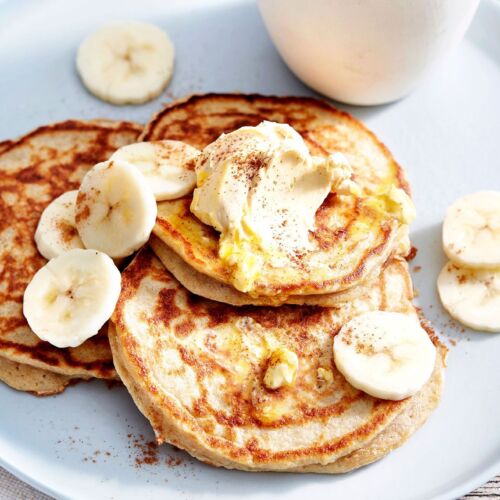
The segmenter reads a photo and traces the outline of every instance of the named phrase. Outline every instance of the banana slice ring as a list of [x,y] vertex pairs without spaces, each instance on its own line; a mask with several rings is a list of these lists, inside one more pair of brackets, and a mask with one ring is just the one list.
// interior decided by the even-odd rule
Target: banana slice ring
[[38,337],[60,348],[75,347],[96,334],[112,314],[119,296],[121,287],[121,278],[120,273],[109,256],[94,250],[73,249],[51,260],[35,274],[24,293],[23,312],[31,328]]
[[436,354],[436,350],[428,335],[421,327],[416,317],[394,312],[374,311],[356,317],[344,325],[334,339],[334,360],[337,368],[354,387],[378,398],[393,400],[401,400],[417,393],[430,377],[434,368]]
[[110,160],[94,166],[85,176],[79,190],[76,205],[76,225],[81,238],[86,248],[99,250],[114,258],[128,256],[147,242],[156,220],[157,207],[155,198],[146,180],[137,168],[126,162],[119,160]]
[[169,82],[173,73],[174,61],[174,46],[166,33],[157,26],[142,22],[127,22],[114,24],[103,27],[85,39],[79,47],[77,58],[77,69],[84,84],[91,93],[104,100],[116,104],[139,104],[153,99],[159,95]]
[[201,152],[195,148],[180,141],[164,140],[163,141],[143,142],[127,145],[119,149],[110,158],[127,161],[138,168],[145,177],[149,184],[157,201],[172,200],[182,197],[192,192],[196,184],[196,175],[194,169],[194,160]]
[[75,206],[78,190],[66,192],[55,199],[46,207],[41,216],[35,234],[35,240],[38,249],[42,256],[49,260],[65,252],[75,248],[84,248],[83,244],[76,228],[75,219]]
[[495,268],[500,267],[500,192],[490,191],[482,191],[465,196],[459,199],[448,208],[443,225],[443,244],[444,250],[450,260],[462,265],[475,268]]
[[465,325],[480,331],[500,332],[500,270],[476,269],[465,268],[451,262],[448,262],[441,271],[437,283],[439,295],[444,308],[448,311],[450,315]]

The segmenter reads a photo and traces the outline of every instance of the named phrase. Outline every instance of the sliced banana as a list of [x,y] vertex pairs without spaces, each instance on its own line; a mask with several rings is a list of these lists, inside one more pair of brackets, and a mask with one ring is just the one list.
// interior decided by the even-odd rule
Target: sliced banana
[[180,141],[164,140],[163,141],[143,142],[127,145],[119,149],[110,158],[127,161],[137,167],[146,178],[155,196],[156,200],[160,201],[177,199],[190,193],[196,185],[196,175],[194,169],[194,159],[201,153],[197,149]]
[[448,208],[443,225],[443,247],[449,259],[463,265],[476,268],[493,268],[500,267],[500,192],[490,191],[482,191],[465,196],[459,199]]
[[112,314],[120,293],[121,283],[120,273],[110,258],[103,253],[93,250],[73,249],[52,259],[36,273],[26,289],[24,295],[23,312],[31,328],[38,337],[60,348],[77,346],[96,334]]
[[493,270],[464,268],[449,261],[443,268],[439,275],[437,283],[439,295],[443,305],[450,315],[465,325],[480,331],[500,332],[500,269]]
[[79,190],[76,205],[76,225],[85,247],[99,250],[114,258],[128,256],[148,241],[156,219],[157,207],[155,198],[145,178],[135,166],[121,160],[110,160],[96,165],[85,175]]
[[116,104],[136,104],[146,102],[158,96],[169,82],[173,73],[174,59],[174,47],[166,32],[154,25],[142,22],[127,22],[105,26],[87,37],[80,45],[77,57],[77,68],[83,82],[89,91],[101,99]]
[[75,206],[78,190],[66,192],[55,199],[46,207],[41,216],[35,234],[35,241],[38,249],[42,256],[49,260],[69,250],[76,248],[84,248],[83,244],[75,225]]
[[399,313],[380,311],[373,311],[356,317],[344,325],[334,339],[334,360],[337,368],[354,387],[378,398],[393,400],[400,400],[416,394],[427,381],[431,375],[435,364],[436,350],[428,335],[421,327],[416,317]]

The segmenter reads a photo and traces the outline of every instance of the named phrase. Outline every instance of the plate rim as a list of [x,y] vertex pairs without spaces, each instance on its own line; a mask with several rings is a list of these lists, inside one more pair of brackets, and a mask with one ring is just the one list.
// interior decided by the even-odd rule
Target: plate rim
[[[55,498],[70,498],[63,492],[57,489],[57,484],[50,481],[37,478],[22,468],[20,461],[11,456],[4,450],[0,450],[0,466],[19,480],[40,492]],[[443,500],[451,498],[457,498],[470,493],[496,476],[500,474],[500,456],[480,472],[467,477],[445,492],[440,493],[428,498],[432,500]],[[25,7],[34,0],[26,0],[18,3],[10,0],[0,3],[0,12],[4,12],[9,16],[15,16],[17,11]],[[203,8],[209,8],[215,6],[243,3],[250,3],[251,0],[203,0]],[[190,6],[202,4],[200,0],[170,0],[172,9],[189,10]],[[481,0],[479,9],[484,8],[485,4],[495,12],[495,16],[500,16],[500,0]],[[47,478],[54,477],[47,474]]]

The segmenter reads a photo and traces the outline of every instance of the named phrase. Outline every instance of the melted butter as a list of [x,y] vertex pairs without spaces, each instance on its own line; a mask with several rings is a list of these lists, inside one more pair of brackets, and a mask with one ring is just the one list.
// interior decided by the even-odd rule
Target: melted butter
[[256,417],[263,423],[267,424],[271,424],[281,419],[285,415],[289,412],[289,408],[287,403],[283,401],[279,400],[266,403],[259,406],[256,410]]
[[317,377],[324,385],[331,384],[333,381],[333,374],[331,370],[327,368],[326,368],[321,367],[317,369]]
[[240,384],[244,382],[247,378],[250,373],[251,369],[251,365],[248,361],[244,360],[239,360],[234,367],[235,375],[235,382]]
[[195,220],[186,217],[182,217],[175,213],[170,213],[166,214],[162,214],[163,218],[166,220],[189,241],[194,244],[198,244],[198,249],[200,244],[202,244],[201,249],[206,249],[208,250],[215,246],[213,242],[212,238],[206,236],[204,227]]
[[396,217],[402,224],[409,224],[415,219],[416,215],[415,207],[412,200],[403,189],[391,185],[388,189],[381,191],[375,195],[367,198],[366,205],[378,211],[388,215]]
[[274,350],[269,359],[268,366],[264,378],[264,383],[267,388],[272,390],[292,385],[295,379],[298,368],[298,357],[294,352],[284,347],[277,348],[279,349]]
[[243,353],[246,349],[243,332],[237,323],[229,323],[217,328],[215,333],[216,351],[216,355],[220,363],[228,369],[231,373],[231,381],[238,384],[243,384],[250,374],[252,367],[251,363]]

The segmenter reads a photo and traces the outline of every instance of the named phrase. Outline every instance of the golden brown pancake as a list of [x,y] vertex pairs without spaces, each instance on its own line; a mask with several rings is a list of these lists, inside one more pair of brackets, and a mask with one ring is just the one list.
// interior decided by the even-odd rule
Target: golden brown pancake
[[[292,97],[266,96],[255,94],[225,94],[210,93],[199,95],[193,95],[171,103],[157,113],[146,125],[139,139],[145,141],[168,139],[179,140],[201,149],[216,139],[223,133],[227,133],[243,126],[255,126],[264,120],[290,124],[302,135],[313,155],[325,155],[334,150],[345,154],[353,167],[355,174],[359,172],[366,179],[365,183],[375,188],[379,185],[380,178],[387,174],[387,180],[397,179],[397,185],[409,192],[409,186],[402,168],[398,165],[385,145],[379,141],[375,135],[360,122],[347,113],[339,110],[324,101],[307,97]],[[363,152],[358,152],[359,145],[354,141],[361,140],[362,145],[368,148]],[[335,136],[330,136],[332,125],[335,129]],[[367,168],[372,172],[365,172]]]
[[[201,149],[220,135],[246,125],[256,125],[264,120],[288,123],[301,134],[312,154],[325,156],[336,151],[344,153],[353,167],[353,178],[363,190],[363,197],[329,195],[316,213],[316,229],[311,233],[310,242],[313,248],[301,254],[287,257],[287,265],[276,268],[268,262],[264,263],[255,281],[248,292],[253,298],[264,296],[283,302],[291,295],[306,295],[338,292],[359,284],[379,268],[398,244],[397,233],[401,225],[396,218],[379,209],[369,200],[392,186],[409,190],[402,170],[387,150],[369,130],[351,116],[334,108],[325,102],[310,98],[280,97],[267,97],[255,95],[208,94],[203,96],[194,96],[166,107],[149,122],[141,136],[142,140],[174,139],[183,141]],[[191,195],[181,199],[160,203],[154,233],[176,252],[186,263],[197,271],[229,286],[235,287],[234,270],[218,256],[219,234],[212,228],[201,223],[190,211]]]
[[38,253],[34,240],[34,234],[40,215],[48,203],[65,191],[77,189],[83,176],[94,164],[107,159],[117,148],[135,141],[141,129],[139,125],[128,122],[115,122],[107,120],[85,121],[70,120],[41,127],[18,139],[1,143],[0,150],[0,356],[11,360],[72,377],[116,378],[116,373],[113,366],[106,329],[77,348],[60,349],[40,340],[30,329],[22,313],[22,306],[24,290],[34,274],[47,261]]
[[[166,441],[186,450],[196,458],[215,465],[246,470],[286,470],[299,467],[326,465],[367,446],[408,408],[419,401],[418,397],[396,402],[377,399],[353,388],[335,368],[332,353],[333,338],[344,323],[362,312],[381,309],[416,314],[408,294],[408,267],[391,274],[387,265],[388,277],[368,287],[361,287],[355,299],[335,308],[297,306],[265,307],[233,307],[201,298],[189,293],[161,264],[151,251],[145,247],[122,274],[122,293],[113,317],[109,333],[116,369],[140,409],[152,424],[159,443]],[[268,390],[262,382],[270,354],[279,346],[284,346],[297,354],[300,367],[292,387]],[[406,423],[389,431],[384,442],[345,465],[346,470],[369,462],[368,456],[380,457],[405,439],[423,420],[406,416]],[[439,355],[437,365],[428,389],[422,395],[423,414],[427,417],[439,395],[442,365]],[[332,379],[324,379],[319,368],[329,371]]]
[[19,363],[0,357],[0,380],[14,389],[19,391],[28,392],[38,396],[45,396],[58,394],[64,391],[66,387],[73,381],[70,377],[33,367],[29,365]]
[[[394,272],[398,272],[398,266],[402,268],[402,274],[406,269],[406,261],[398,255],[391,256],[376,274],[368,276],[364,282],[341,292],[326,294],[304,295],[291,295],[285,298],[265,296],[253,297],[247,294],[243,293],[228,285],[220,282],[197,271],[188,264],[157,236],[151,235],[149,245],[159,259],[169,272],[188,290],[192,293],[208,299],[236,306],[252,305],[257,306],[278,306],[284,303],[296,305],[308,305],[326,307],[334,307],[342,303],[355,299],[358,292],[358,287],[366,285],[370,287],[372,281],[383,279],[388,275],[384,271],[385,266],[390,265]],[[408,279],[406,295],[412,297],[412,284]]]

